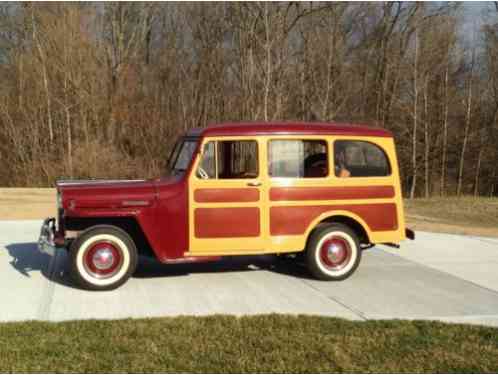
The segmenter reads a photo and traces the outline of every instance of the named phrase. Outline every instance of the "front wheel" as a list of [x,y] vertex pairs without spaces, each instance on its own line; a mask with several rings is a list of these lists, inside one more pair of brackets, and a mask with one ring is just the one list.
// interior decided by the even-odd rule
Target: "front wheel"
[[94,290],[112,290],[117,288],[123,284],[131,277],[137,266],[138,258],[136,247],[129,235],[120,228],[108,225],[99,225],[90,228],[81,234],[71,245],[69,254],[70,258],[70,272],[73,279],[77,284],[85,289]]
[[311,273],[317,278],[323,280],[342,280],[347,278],[355,271],[359,264],[361,259],[361,251],[358,238],[354,231],[346,225],[336,223],[322,226],[316,229],[312,234],[306,250],[306,258],[308,267]]

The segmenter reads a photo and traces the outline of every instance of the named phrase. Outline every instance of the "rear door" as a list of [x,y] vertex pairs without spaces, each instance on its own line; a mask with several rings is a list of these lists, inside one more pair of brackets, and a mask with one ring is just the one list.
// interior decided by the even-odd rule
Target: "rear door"
[[257,253],[264,251],[266,243],[262,225],[262,201],[264,196],[262,183],[261,146],[256,138],[244,137],[222,137],[218,138],[207,138],[203,141],[202,150],[195,163],[194,168],[189,178],[189,238],[191,255],[211,255]]

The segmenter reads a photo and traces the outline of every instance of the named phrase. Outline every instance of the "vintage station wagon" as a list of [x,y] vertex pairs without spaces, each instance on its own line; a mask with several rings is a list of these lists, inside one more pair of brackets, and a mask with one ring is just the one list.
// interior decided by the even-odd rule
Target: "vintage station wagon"
[[311,273],[317,278],[325,280],[341,280],[352,274],[359,265],[362,250],[375,244],[390,244],[396,246],[407,237],[413,239],[415,233],[405,228],[400,182],[393,135],[387,130],[346,124],[312,123],[241,123],[217,125],[192,130],[179,139],[168,161],[168,176],[152,180],[136,180],[116,181],[101,180],[57,182],[58,217],[44,220],[39,241],[40,251],[54,255],[57,246],[67,249],[70,261],[70,274],[81,287],[96,290],[110,290],[122,285],[135,271],[139,255],[153,256],[162,263],[175,263],[213,261],[225,256],[260,254],[288,254],[304,260]]

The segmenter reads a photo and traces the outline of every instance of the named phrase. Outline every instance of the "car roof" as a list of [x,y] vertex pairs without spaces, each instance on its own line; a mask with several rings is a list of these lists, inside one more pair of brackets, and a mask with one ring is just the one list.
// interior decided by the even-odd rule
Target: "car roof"
[[242,122],[238,123],[223,123],[210,125],[204,128],[195,128],[190,130],[186,135],[199,137],[216,136],[235,136],[258,135],[341,135],[362,136],[385,137],[392,137],[392,133],[386,129],[355,124],[343,123],[302,122]]

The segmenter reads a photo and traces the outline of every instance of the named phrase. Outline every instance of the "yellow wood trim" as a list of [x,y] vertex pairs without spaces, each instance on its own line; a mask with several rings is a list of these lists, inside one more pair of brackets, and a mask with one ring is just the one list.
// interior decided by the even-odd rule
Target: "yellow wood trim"
[[[258,159],[259,177],[250,179],[221,179],[203,180],[196,177],[196,171],[202,155],[198,153],[195,157],[192,173],[189,177],[189,232],[190,248],[186,255],[227,255],[260,254],[296,251],[303,249],[311,230],[321,221],[335,215],[344,215],[357,221],[364,227],[372,243],[389,242],[398,242],[405,239],[405,222],[397,158],[393,138],[340,135],[276,135],[266,136],[223,136],[204,138],[202,142],[202,150],[207,142],[221,141],[253,140],[258,142]],[[396,206],[398,227],[397,231],[372,231],[362,219],[352,212],[339,210],[332,210],[322,214],[312,222],[303,235],[291,236],[270,236],[270,208],[284,206],[308,206],[380,204],[393,202]],[[328,177],[314,178],[293,178],[269,177],[267,164],[269,140],[292,140],[323,140],[327,142],[329,173]],[[196,239],[194,235],[194,210],[201,207],[210,208],[221,207],[260,207],[260,237],[234,238]],[[333,142],[336,140],[366,141],[381,147],[387,156],[391,167],[391,175],[383,177],[359,177],[339,178],[333,173],[334,167]],[[330,200],[276,201],[270,201],[269,194],[271,187],[339,187],[381,186],[384,185],[394,186],[395,194],[393,198]],[[246,187],[247,182],[260,182],[260,200],[256,202],[237,202],[205,203],[195,202],[193,198],[194,190],[200,188],[235,188]],[[215,149],[216,159],[218,154]]]
[[271,201],[270,205],[273,206],[318,206],[341,205],[357,205],[372,204],[393,203],[393,199],[385,198],[380,198],[376,199],[341,200],[318,200],[314,201],[310,200],[303,200],[299,201],[295,200],[291,201]]

